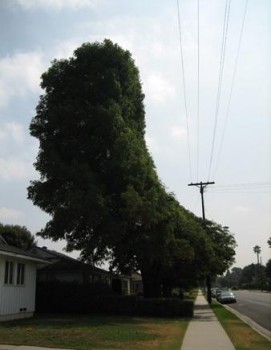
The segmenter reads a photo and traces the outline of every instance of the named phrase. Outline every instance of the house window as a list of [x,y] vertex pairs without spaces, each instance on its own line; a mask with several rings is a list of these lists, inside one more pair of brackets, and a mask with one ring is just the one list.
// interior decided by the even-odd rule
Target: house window
[[9,261],[6,261],[5,266],[5,280],[4,278],[5,284],[13,284],[14,268],[14,263]]
[[18,263],[17,266],[17,285],[22,285],[24,284],[25,274],[25,264]]

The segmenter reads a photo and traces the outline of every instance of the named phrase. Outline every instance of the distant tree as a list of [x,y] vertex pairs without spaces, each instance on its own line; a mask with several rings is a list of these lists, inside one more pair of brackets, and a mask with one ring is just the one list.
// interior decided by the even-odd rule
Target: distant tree
[[222,286],[223,287],[227,287],[229,288],[236,287],[240,286],[242,275],[243,269],[238,267],[234,267],[230,270],[228,270],[226,274],[222,276],[217,279],[218,284]]
[[225,287],[229,288],[231,285],[231,273],[228,269],[225,275],[218,278],[217,281],[220,287],[225,288]]
[[230,232],[228,227],[224,227],[214,222],[207,220],[204,222],[200,219],[202,225],[209,238],[210,238],[213,250],[213,254],[211,258],[210,263],[209,270],[211,274],[215,276],[217,275],[221,275],[231,267],[235,260],[235,254],[236,242],[233,234]]
[[253,250],[256,255],[257,255],[257,262],[259,265],[259,256],[261,252],[261,250],[260,246],[256,245],[257,246],[254,246]]
[[265,266],[256,264],[252,264],[245,266],[243,269],[240,283],[241,287],[249,289],[264,288],[266,284],[266,280],[265,276],[266,274],[265,270],[266,270]]
[[244,285],[251,285],[255,284],[255,282],[257,274],[257,265],[255,264],[251,264],[249,265],[244,267],[242,272],[241,283]]
[[262,275],[260,269],[260,262],[259,258],[261,251],[261,247],[257,245],[255,246],[254,246],[253,250],[254,252],[257,256],[257,278],[259,287],[260,289],[261,277]]
[[25,226],[13,225],[5,225],[0,223],[0,234],[3,238],[6,243],[12,246],[28,250],[32,248],[32,247],[36,245],[35,236],[31,234],[31,233]]
[[219,284],[223,287],[227,287],[229,288],[236,287],[240,286],[242,275],[242,268],[237,267],[233,267],[230,272],[229,269],[226,275],[219,278],[218,279]]
[[269,279],[270,281],[270,288],[271,286],[271,259],[269,259],[266,265],[266,269],[265,271],[266,275]]
[[271,237],[270,237],[267,242],[269,246],[270,249],[271,247]]

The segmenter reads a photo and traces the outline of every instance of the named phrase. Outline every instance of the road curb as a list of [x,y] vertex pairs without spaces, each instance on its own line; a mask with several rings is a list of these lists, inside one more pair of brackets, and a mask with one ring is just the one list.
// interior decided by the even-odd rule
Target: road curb
[[224,304],[221,304],[221,305],[234,314],[244,322],[247,324],[257,332],[268,340],[271,341],[271,331],[268,330],[257,323],[250,318],[241,314],[241,313]]

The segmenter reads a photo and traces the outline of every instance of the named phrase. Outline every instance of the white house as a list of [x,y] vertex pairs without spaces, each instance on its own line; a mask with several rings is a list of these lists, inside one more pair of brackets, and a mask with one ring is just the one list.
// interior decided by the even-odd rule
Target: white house
[[44,259],[42,259],[32,252],[27,251],[5,244],[0,241],[0,321],[7,320],[30,317],[33,316],[35,309],[36,277],[36,273],[37,267],[49,263]]

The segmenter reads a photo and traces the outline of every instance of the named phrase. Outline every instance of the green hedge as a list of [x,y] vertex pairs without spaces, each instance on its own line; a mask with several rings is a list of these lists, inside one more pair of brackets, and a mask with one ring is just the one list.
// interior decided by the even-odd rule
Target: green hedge
[[94,301],[96,296],[107,296],[113,294],[112,288],[107,284],[99,282],[91,284],[81,284],[74,282],[65,282],[54,281],[50,282],[38,282],[36,290],[36,312],[57,313],[55,312],[64,313],[81,313],[89,311],[88,305],[90,300]]
[[193,302],[190,300],[183,300],[176,298],[160,298],[158,299],[146,299],[138,300],[139,304],[140,313],[141,315],[150,316],[173,317],[193,317]]
[[114,295],[109,286],[103,285],[83,285],[71,283],[39,283],[37,286],[37,299],[36,308],[37,312],[56,313],[82,313],[93,314],[99,313],[113,315],[143,316],[162,317],[193,317],[193,301],[189,300],[182,300],[179,298],[150,298],[146,299],[136,296],[124,296]]

